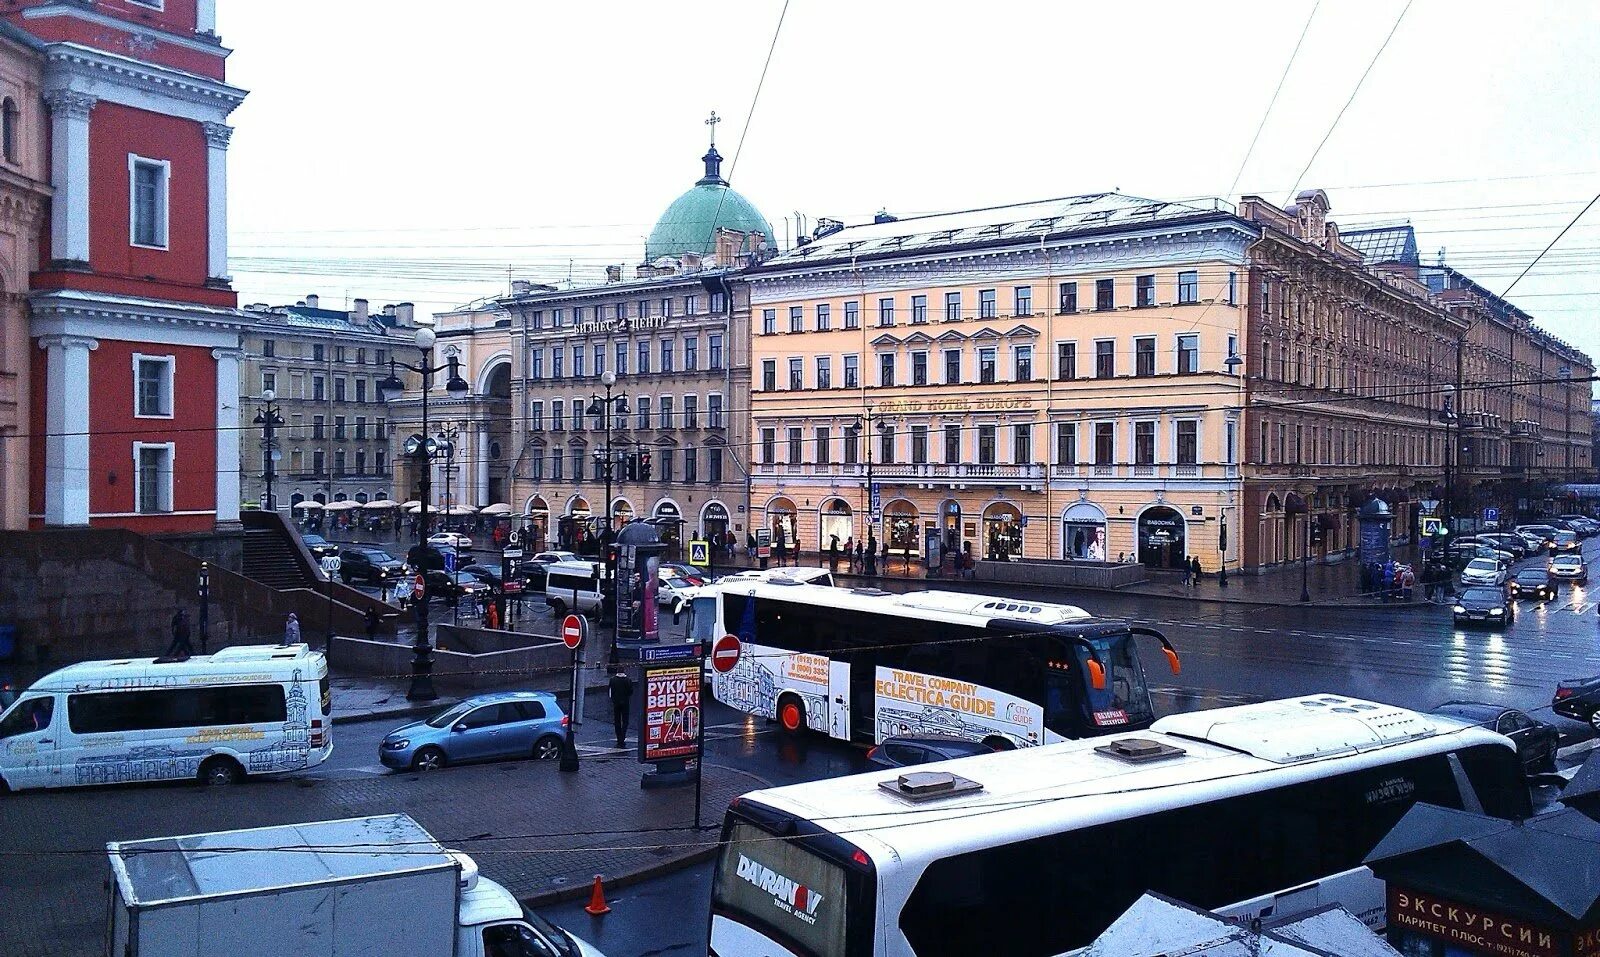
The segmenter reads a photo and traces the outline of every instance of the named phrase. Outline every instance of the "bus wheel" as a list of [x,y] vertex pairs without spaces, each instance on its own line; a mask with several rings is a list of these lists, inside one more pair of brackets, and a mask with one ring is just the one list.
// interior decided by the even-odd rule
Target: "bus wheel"
[[803,702],[796,696],[791,694],[783,696],[778,703],[777,716],[781,727],[786,733],[797,734],[805,728],[805,710]]
[[1010,739],[996,735],[984,739],[982,744],[992,750],[997,752],[1015,750],[1015,744]]
[[202,783],[210,787],[223,787],[235,784],[243,777],[242,770],[236,761],[226,757],[214,757],[204,761],[199,769],[199,778]]

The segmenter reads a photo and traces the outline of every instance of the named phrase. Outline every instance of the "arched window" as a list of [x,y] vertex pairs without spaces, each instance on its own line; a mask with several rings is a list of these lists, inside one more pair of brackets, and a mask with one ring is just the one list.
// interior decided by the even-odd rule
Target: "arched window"
[[6,162],[15,164],[19,162],[19,134],[20,112],[14,99],[6,97],[0,105],[0,149],[3,149],[3,155]]

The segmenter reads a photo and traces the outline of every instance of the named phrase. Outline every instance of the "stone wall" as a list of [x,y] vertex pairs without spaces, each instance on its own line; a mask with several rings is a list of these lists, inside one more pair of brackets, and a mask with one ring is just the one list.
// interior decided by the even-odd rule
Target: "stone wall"
[[1030,560],[1015,562],[982,561],[975,565],[974,574],[975,580],[1003,584],[1017,584],[1112,588],[1135,584],[1145,580],[1148,576],[1145,568],[1139,564]]

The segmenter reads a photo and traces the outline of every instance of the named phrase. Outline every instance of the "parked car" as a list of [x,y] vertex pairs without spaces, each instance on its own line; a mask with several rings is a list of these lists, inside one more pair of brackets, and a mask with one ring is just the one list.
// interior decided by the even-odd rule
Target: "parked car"
[[500,589],[502,585],[502,580],[499,573],[500,569],[477,563],[459,567],[459,571],[474,575],[494,589]]
[[1527,557],[1531,550],[1527,542],[1517,534],[1506,532],[1495,532],[1493,533],[1481,533],[1475,537],[1494,547],[1510,552],[1516,560]]
[[433,771],[452,763],[522,757],[549,760],[559,757],[568,719],[552,695],[546,692],[501,692],[472,697],[423,721],[406,724],[387,735],[379,745],[380,762],[391,769]]
[[1475,559],[1483,558],[1507,563],[1511,561],[1510,553],[1471,539],[1457,541],[1448,546],[1446,553],[1452,566],[1459,570]]
[[1474,557],[1490,557],[1509,565],[1527,555],[1525,550],[1520,554],[1503,546],[1499,543],[1482,536],[1474,536],[1458,539],[1457,546],[1474,546],[1479,550]]
[[1531,524],[1517,527],[1515,532],[1531,542],[1536,542],[1535,552],[1549,548],[1554,542],[1554,537],[1557,530],[1552,526],[1540,524]]
[[373,547],[347,546],[341,551],[339,573],[341,580],[347,584],[356,581],[382,585],[405,576],[406,565],[382,549]]
[[319,559],[330,556],[340,554],[340,548],[337,544],[330,542],[320,535],[316,534],[303,534],[301,537],[302,541],[314,558]]
[[1481,624],[1502,628],[1508,627],[1514,619],[1516,609],[1504,585],[1488,586],[1466,587],[1456,598],[1453,608],[1453,620],[1456,625]]
[[438,569],[425,574],[426,592],[428,598],[442,598],[448,600],[459,600],[463,598],[475,598],[491,591],[490,586],[477,576],[462,570],[450,573]]
[[534,563],[549,565],[557,562],[576,561],[581,559],[575,552],[558,550],[548,550],[535,553],[528,561]]
[[1556,531],[1551,548],[1551,554],[1577,552],[1581,550],[1581,541],[1576,531],[1563,529]]
[[1549,573],[1555,578],[1580,584],[1587,584],[1587,565],[1581,554],[1575,553],[1559,554],[1549,561]]
[[[605,604],[610,595],[610,583],[606,578],[607,570],[604,563],[578,560],[548,564],[544,592],[545,600],[558,618],[572,611],[588,614],[606,614]],[[600,577],[595,577],[596,568]]]
[[663,573],[671,572],[672,577],[680,578],[695,586],[707,584],[709,580],[705,570],[682,562],[662,562],[659,567]]
[[445,531],[436,533],[428,538],[428,544],[437,548],[454,548],[458,553],[472,551],[473,543],[469,536],[457,532]]
[[1456,718],[1501,734],[1514,742],[1526,774],[1554,773],[1556,769],[1556,757],[1559,746],[1559,731],[1554,725],[1538,720],[1519,710],[1491,703],[1451,701],[1432,709],[1432,714]]
[[1493,558],[1480,557],[1471,559],[1460,574],[1463,585],[1503,585],[1508,577],[1505,564]]
[[1554,713],[1579,721],[1587,722],[1596,732],[1600,732],[1600,674],[1593,677],[1563,680],[1558,684],[1552,703]]
[[1554,600],[1558,590],[1558,583],[1551,575],[1548,567],[1533,566],[1518,570],[1511,578],[1509,584],[1510,594],[1515,598],[1526,598],[1536,600]]
[[657,604],[662,607],[670,607],[681,597],[687,597],[686,593],[691,591],[698,586],[683,578],[672,575],[663,568],[658,577]]
[[993,753],[993,749],[980,742],[957,738],[943,737],[890,737],[868,751],[865,757],[870,768],[897,768],[976,755]]

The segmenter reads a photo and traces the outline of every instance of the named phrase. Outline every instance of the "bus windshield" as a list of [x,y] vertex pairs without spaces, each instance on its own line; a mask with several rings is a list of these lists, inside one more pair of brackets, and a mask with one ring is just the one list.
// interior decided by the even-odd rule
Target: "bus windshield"
[[734,821],[719,856],[712,892],[712,912],[742,924],[810,957],[844,957],[846,946],[846,874],[843,868],[812,853],[792,841],[779,839],[751,824]]
[[1101,729],[1110,730],[1129,725],[1143,726],[1153,719],[1146,678],[1131,634],[1092,637],[1088,639],[1105,674],[1105,688],[1094,689],[1086,665],[1090,651],[1081,644],[1074,644],[1071,650],[1078,667],[1071,670],[1050,669],[1046,673],[1045,724],[1050,730],[1069,738],[1078,738]]

